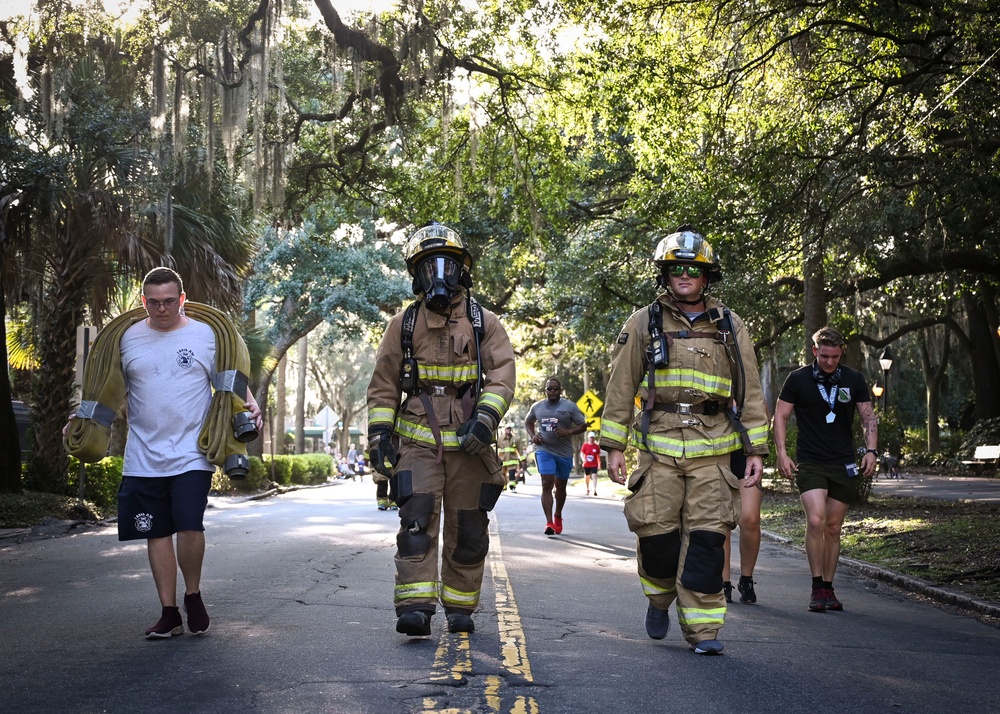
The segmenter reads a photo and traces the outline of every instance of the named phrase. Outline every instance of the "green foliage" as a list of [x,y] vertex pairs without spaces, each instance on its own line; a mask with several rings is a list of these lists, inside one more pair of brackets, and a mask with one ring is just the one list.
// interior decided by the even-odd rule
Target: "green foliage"
[[[85,464],[84,488],[87,500],[92,502],[105,511],[114,511],[117,507],[117,494],[122,478],[123,458],[119,456],[109,456],[97,462]],[[74,457],[69,457],[69,463],[67,493],[78,493],[79,487],[79,473],[80,461]]]

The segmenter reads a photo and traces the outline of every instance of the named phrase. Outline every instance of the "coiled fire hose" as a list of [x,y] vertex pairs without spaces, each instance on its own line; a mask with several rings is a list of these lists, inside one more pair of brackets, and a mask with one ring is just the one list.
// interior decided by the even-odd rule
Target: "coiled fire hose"
[[[211,463],[220,467],[232,478],[245,478],[248,468],[245,442],[237,439],[233,426],[233,417],[245,411],[247,379],[250,369],[249,354],[245,343],[232,322],[224,313],[208,305],[187,301],[183,307],[185,315],[211,326],[216,338],[216,376],[210,409],[199,435],[198,448]],[[121,365],[120,342],[125,330],[148,315],[142,307],[121,314],[100,331],[92,346],[84,372],[81,404],[67,431],[66,448],[71,455],[86,463],[98,461],[106,456],[110,440],[111,426],[115,413],[124,400],[126,387]]]

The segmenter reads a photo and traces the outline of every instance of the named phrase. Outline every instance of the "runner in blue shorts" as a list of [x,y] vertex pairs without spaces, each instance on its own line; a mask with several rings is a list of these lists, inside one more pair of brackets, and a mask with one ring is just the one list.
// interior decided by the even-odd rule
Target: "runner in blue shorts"
[[541,503],[546,519],[545,535],[562,534],[563,526],[562,512],[566,497],[566,488],[573,464],[574,445],[571,436],[586,431],[586,418],[577,405],[561,396],[562,390],[560,381],[554,377],[547,380],[545,386],[546,398],[533,404],[525,420],[525,428],[535,447],[536,464],[542,481]]

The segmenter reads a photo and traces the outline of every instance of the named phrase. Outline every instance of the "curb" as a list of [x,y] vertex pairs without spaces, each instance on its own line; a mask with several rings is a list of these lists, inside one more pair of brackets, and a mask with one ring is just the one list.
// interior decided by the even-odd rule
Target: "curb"
[[[1000,618],[1000,606],[980,599],[939,587],[927,581],[900,573],[880,566],[846,557],[840,555],[840,563],[853,571],[874,579],[886,582],[905,590],[919,594],[941,603],[990,616]],[[762,529],[761,534],[768,540],[788,546],[804,552],[804,548],[794,543],[790,539]]]

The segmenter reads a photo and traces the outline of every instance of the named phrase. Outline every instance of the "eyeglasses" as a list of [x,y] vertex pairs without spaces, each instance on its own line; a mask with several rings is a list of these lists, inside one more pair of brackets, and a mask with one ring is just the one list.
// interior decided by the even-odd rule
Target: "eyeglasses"
[[677,264],[669,266],[668,273],[671,277],[681,277],[686,272],[689,277],[697,279],[701,277],[703,273],[703,269],[701,267],[690,265],[675,265]]
[[555,386],[545,387],[545,391],[561,391],[561,387]]
[[162,301],[146,298],[145,300],[147,308],[153,310],[158,310],[162,307],[169,310],[176,306],[179,302],[179,298],[169,298]]

